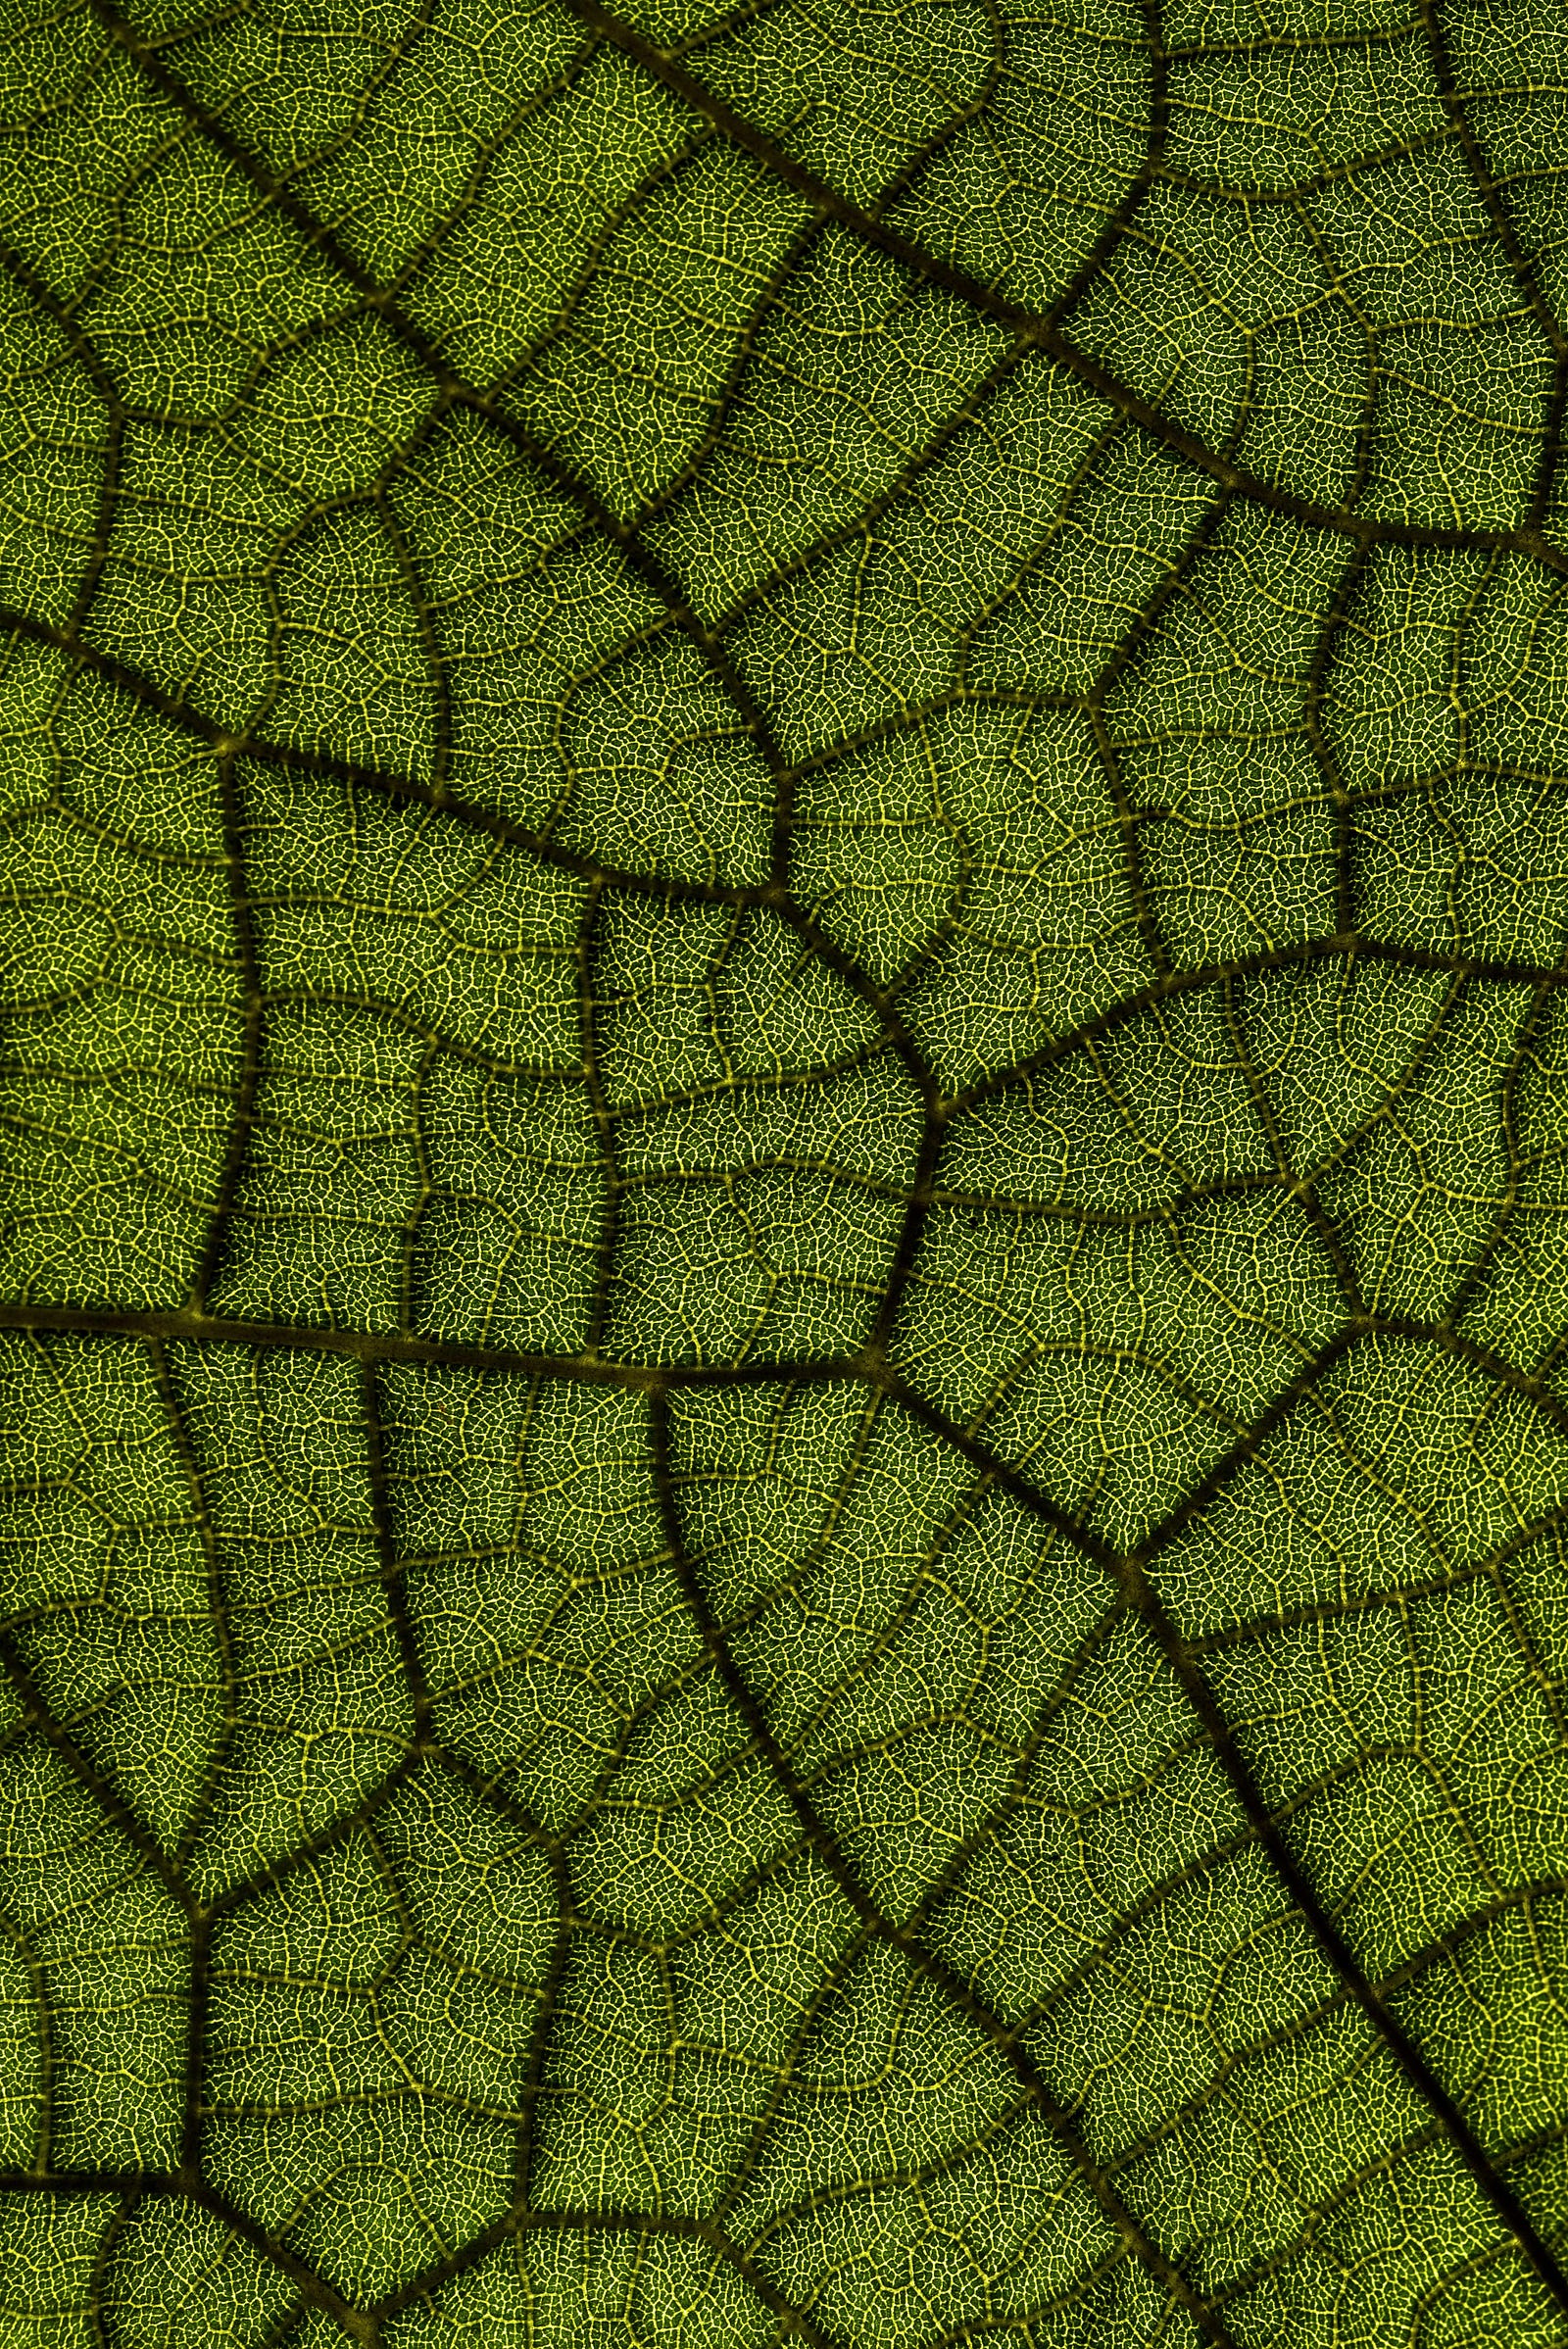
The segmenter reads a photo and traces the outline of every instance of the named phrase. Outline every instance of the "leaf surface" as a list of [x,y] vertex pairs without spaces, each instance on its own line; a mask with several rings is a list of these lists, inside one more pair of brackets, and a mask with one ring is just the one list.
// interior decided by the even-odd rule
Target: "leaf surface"
[[0,1248],[0,2335],[6,2348],[812,2349],[1552,2349],[1568,2342],[1568,522],[1558,462],[1568,372],[1567,25],[1558,0],[1292,0],[1267,14],[1186,0],[935,0],[833,20],[815,6],[273,0],[199,18],[98,0],[6,23],[0,478],[5,973]]

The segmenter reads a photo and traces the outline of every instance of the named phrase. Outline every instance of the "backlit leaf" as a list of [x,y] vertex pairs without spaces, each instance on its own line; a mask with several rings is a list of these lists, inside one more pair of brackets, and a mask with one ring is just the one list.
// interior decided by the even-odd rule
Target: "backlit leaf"
[[266,0],[187,18],[166,0],[15,0],[0,47],[0,830],[5,852],[0,1146],[0,2349],[1562,2349],[1568,2342],[1568,526],[1558,462],[1568,382],[1568,24],[1559,0],[927,0],[899,10],[573,0]]

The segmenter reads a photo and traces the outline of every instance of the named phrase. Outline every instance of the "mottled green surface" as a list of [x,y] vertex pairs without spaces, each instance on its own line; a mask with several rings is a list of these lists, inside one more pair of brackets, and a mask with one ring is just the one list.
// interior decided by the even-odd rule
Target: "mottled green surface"
[[1560,0],[936,0],[865,10],[652,0],[618,23],[585,0],[241,0],[207,17],[7,0],[0,53],[0,2349],[1565,2349],[1568,2326],[1568,516],[1556,469],[1568,354],[1568,17]]

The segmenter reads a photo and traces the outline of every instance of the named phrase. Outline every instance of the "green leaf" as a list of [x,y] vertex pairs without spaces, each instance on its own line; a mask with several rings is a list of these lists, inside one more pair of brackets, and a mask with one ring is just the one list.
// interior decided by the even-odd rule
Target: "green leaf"
[[1568,88],[1563,2],[1000,0],[828,13],[775,0],[713,17],[679,0],[260,0],[191,19],[165,0],[30,0],[0,36],[0,813],[5,939],[0,1141],[0,2349],[1563,2349],[1568,2342]]

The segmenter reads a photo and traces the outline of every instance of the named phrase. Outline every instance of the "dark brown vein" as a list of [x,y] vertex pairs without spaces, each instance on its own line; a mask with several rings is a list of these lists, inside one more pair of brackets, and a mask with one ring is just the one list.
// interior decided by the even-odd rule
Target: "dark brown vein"
[[238,1717],[238,1681],[221,1555],[207,1504],[202,1479],[181,1404],[171,1372],[165,1344],[155,1336],[148,1341],[148,1350],[168,1426],[189,1495],[192,1518],[201,1544],[208,1590],[208,1613],[218,1656],[223,1724],[204,1775],[202,1787],[191,1811],[191,1824],[182,1835],[174,1858],[181,1871],[188,1863],[199,1821],[231,1748]]
[[1221,989],[1223,1013],[1230,1039],[1249,1090],[1250,1099],[1276,1168],[1277,1177],[1304,1212],[1333,1266],[1345,1307],[1352,1317],[1364,1314],[1365,1306],[1351,1257],[1336,1226],[1325,1211],[1311,1184],[1298,1177],[1267,1091],[1260,1078],[1249,1047],[1238,1002],[1239,982],[1227,979]]
[[44,1701],[36,1688],[19,1646],[11,1634],[0,1633],[0,1660],[20,1704],[25,1726],[41,1736],[106,1820],[118,1830],[191,1920],[198,1905],[178,1870],[103,1774],[94,1765]]
[[134,2218],[141,2197],[136,2187],[122,2193],[119,2207],[104,2229],[96,2247],[86,2292],[87,2319],[92,2330],[94,2349],[116,2349],[105,2318],[106,2286],[111,2263],[121,2238]]
[[300,2287],[305,2299],[333,2318],[350,2339],[379,2349],[380,2333],[375,2319],[355,2308],[329,2282],[235,2204],[196,2178],[179,2173],[79,2169],[37,2177],[30,2173],[0,2172],[0,2194],[42,2192],[54,2195],[124,2195],[149,2200],[181,2199],[211,2214]]
[[88,617],[105,564],[118,496],[126,408],[105,365],[69,307],[62,303],[20,254],[0,244],[0,267],[4,268],[56,327],[92,385],[104,409],[106,437],[93,537],[66,628],[74,636]]
[[1141,1616],[1205,1732],[1233,1793],[1293,1903],[1352,2000],[1370,2020],[1407,2082],[1434,2115],[1467,2171],[1560,2310],[1568,2315],[1568,2278],[1510,2185],[1497,2172],[1478,2134],[1420,2048],[1388,2008],[1383,1992],[1366,1977],[1340,1926],[1319,1896],[1281,1831],[1193,1649],[1150,1583],[1147,1569],[1159,1550],[1195,1517],[1286,1418],[1298,1399],[1347,1354],[1354,1341],[1348,1331],[1326,1346],[1306,1372],[1281,1395],[1248,1434],[1135,1553],[1118,1553],[1073,1525],[1046,1494],[902,1384],[889,1390],[907,1407],[1030,1508],[1100,1561]]
[[1363,517],[1299,497],[1241,467],[1163,416],[1159,410],[1083,351],[1046,318],[997,292],[960,268],[929,252],[848,200],[712,93],[673,56],[592,0],[564,0],[588,27],[637,62],[815,207],[820,218],[837,220],[863,239],[931,281],[943,285],[982,314],[998,318],[1029,337],[1120,414],[1222,486],[1307,525],[1362,540],[1441,547],[1504,548],[1526,553],[1556,570],[1568,571],[1568,553],[1545,540],[1535,526],[1514,530],[1458,529]]
[[308,773],[429,808],[461,825],[519,848],[540,859],[589,882],[598,882],[661,900],[738,904],[765,901],[765,887],[707,883],[611,865],[566,848],[499,811],[435,790],[410,777],[246,733],[233,733],[127,663],[17,608],[0,603],[0,630],[13,631],[108,679],[222,757],[231,756]]
[[1448,954],[1376,940],[1353,931],[1305,940],[1291,946],[1259,951],[1227,963],[1175,971],[1115,1003],[1008,1067],[982,1078],[951,1101],[950,1109],[954,1114],[1054,1066],[1089,1041],[1108,1034],[1168,998],[1197,992],[1228,980],[1245,979],[1336,957],[1392,964],[1403,968],[1446,973],[1459,981],[1477,980],[1508,986],[1553,986],[1568,982],[1568,964],[1545,965]]
[[911,1930],[892,1924],[865,1889],[835,1837],[799,1784],[760,1701],[739,1667],[699,1580],[680,1520],[671,1463],[667,1404],[658,1390],[648,1397],[655,1477],[671,1560],[691,1613],[727,1692],[789,1801],[816,1856],[860,1923],[896,1949],[984,2034],[1014,2072],[1126,2246],[1185,2311],[1215,2349],[1232,2349],[1228,2331],[1168,2257],[1152,2240],[1115,2194],[1069,2114],[1058,2104],[1018,2036],[956,1971],[921,1943]]
[[367,1476],[381,1577],[411,1701],[416,1742],[423,1737],[430,1707],[430,1698],[407,1594],[406,1582],[396,1538],[375,1361],[361,1357],[361,1401],[367,1437]]
[[265,1051],[265,1002],[244,857],[242,815],[232,748],[219,745],[217,761],[221,812],[223,857],[227,876],[242,1003],[241,1052],[231,1124],[203,1248],[191,1282],[190,1306],[198,1314],[204,1312],[211,1289],[220,1271],[230,1221],[249,1153],[253,1116]]
[[603,1186],[593,1293],[585,1349],[587,1356],[597,1359],[602,1349],[610,1309],[619,1224],[619,1191],[616,1168],[614,1124],[608,1107],[601,1074],[597,1010],[592,963],[592,939],[601,902],[601,884],[590,885],[577,934],[575,955],[583,1076],[600,1157]]

